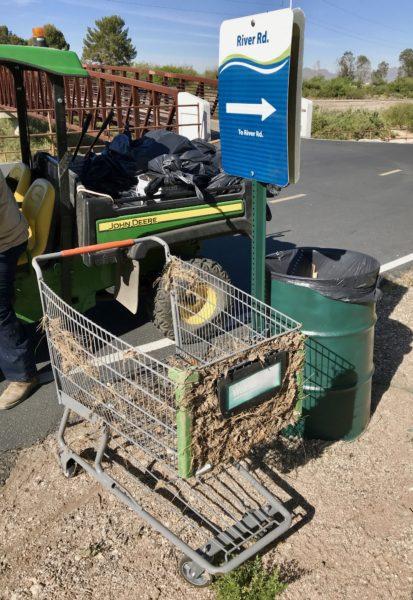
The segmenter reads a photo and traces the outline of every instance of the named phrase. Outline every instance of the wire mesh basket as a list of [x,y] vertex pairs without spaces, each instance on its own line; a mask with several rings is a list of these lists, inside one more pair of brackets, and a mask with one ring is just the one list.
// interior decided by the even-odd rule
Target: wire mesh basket
[[[96,324],[63,301],[40,277],[39,281],[44,313],[44,324],[49,342],[51,359],[59,394],[70,398],[96,415],[115,431],[158,460],[162,460],[172,469],[184,477],[190,476],[193,470],[193,458],[191,450],[191,407],[184,401],[191,388],[196,396],[200,368],[204,372],[216,364],[233,371],[246,363],[251,371],[251,353],[263,346],[269,352],[276,339],[299,329],[297,322],[225,281],[167,253],[167,264],[164,280],[170,294],[175,337],[175,352],[181,359],[162,362],[132,346]],[[232,401],[238,410],[263,395],[255,393],[251,398],[251,384],[256,389],[263,377],[263,365],[256,360],[257,373],[251,373],[249,385],[243,377],[240,384],[233,383],[235,397]],[[276,360],[271,372],[280,371],[281,361]],[[198,463],[198,469],[206,466]]]

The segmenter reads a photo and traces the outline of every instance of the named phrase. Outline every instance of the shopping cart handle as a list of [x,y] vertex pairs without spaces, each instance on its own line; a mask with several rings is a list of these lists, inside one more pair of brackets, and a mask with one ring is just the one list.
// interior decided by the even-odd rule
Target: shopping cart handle
[[59,253],[61,257],[68,257],[101,251],[120,248],[133,246],[137,241],[133,239],[128,239],[126,240],[116,241],[97,244],[85,246],[69,249],[63,250]]
[[169,247],[167,243],[157,236],[149,236],[141,238],[123,240],[97,244],[62,250],[62,251],[40,255],[36,257],[32,260],[32,264],[37,274],[38,278],[42,278],[41,269],[39,263],[49,260],[75,256],[84,254],[97,252],[111,249],[115,249],[129,247],[151,240],[157,243],[163,247],[165,254],[165,258],[167,262],[171,259]]

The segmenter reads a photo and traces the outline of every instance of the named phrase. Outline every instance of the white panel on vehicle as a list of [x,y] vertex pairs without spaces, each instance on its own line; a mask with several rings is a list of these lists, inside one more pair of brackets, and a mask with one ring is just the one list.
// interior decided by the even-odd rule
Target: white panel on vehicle
[[210,112],[210,102],[187,92],[178,92],[178,114],[179,134],[191,139],[201,138],[206,141],[209,141],[211,137]]
[[312,126],[313,103],[310,99],[302,98],[301,111],[301,137],[306,138],[311,138]]

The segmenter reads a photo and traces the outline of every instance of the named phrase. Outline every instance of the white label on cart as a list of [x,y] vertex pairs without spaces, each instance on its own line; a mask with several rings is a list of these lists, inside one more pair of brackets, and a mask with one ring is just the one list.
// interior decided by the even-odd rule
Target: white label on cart
[[281,385],[281,363],[279,362],[239,381],[230,385],[228,389],[228,409],[232,410],[238,406],[253,399],[258,396],[278,387]]

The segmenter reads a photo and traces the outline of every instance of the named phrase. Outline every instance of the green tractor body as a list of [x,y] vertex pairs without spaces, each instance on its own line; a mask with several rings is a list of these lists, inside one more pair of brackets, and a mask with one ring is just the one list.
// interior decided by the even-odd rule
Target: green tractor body
[[[13,75],[18,119],[22,162],[31,170],[30,181],[40,178],[51,183],[55,193],[53,215],[48,226],[47,244],[41,252],[52,252],[74,247],[155,235],[162,237],[176,253],[189,257],[202,239],[237,233],[250,234],[250,217],[245,186],[236,194],[223,195],[207,201],[194,197],[167,198],[150,202],[134,201],[116,204],[110,196],[94,193],[85,189],[70,168],[70,155],[67,150],[64,76],[88,77],[88,72],[84,69],[75,53],[47,48],[0,45],[0,65],[9,69]],[[125,261],[125,255],[116,249],[97,253],[90,253],[74,259],[46,265],[45,278],[59,294],[83,313],[95,305],[97,292],[111,288],[116,289],[121,264]],[[32,158],[31,153],[24,78],[24,70],[44,71],[47,75],[53,92],[57,158],[42,151]],[[16,312],[21,319],[28,322],[38,321],[42,312],[35,275],[31,266],[31,252],[19,267],[16,279]],[[162,268],[156,252],[151,252],[149,246],[140,255],[140,276],[158,271]],[[8,169],[2,166],[6,174]]]

